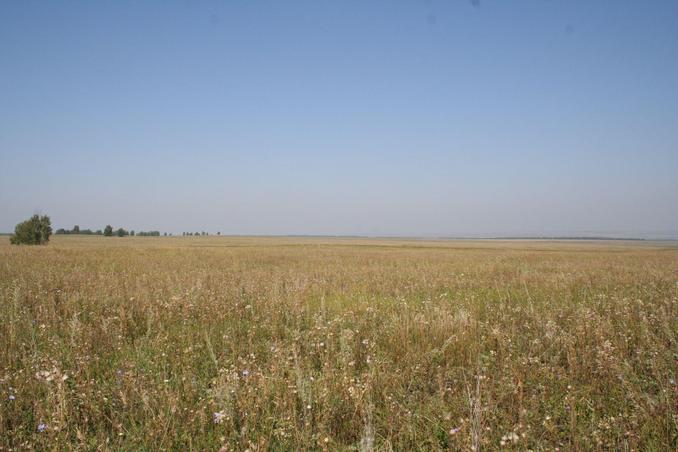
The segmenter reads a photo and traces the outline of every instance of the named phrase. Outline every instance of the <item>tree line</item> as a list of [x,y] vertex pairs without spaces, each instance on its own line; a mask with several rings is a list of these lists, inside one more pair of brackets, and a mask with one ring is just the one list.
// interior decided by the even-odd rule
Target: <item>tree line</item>
[[[52,231],[50,218],[46,215],[34,215],[27,220],[16,225],[14,234],[11,235],[10,240],[11,244],[46,244],[49,240]],[[68,230],[63,228],[58,229],[55,233],[61,235],[100,235],[108,237],[114,236],[121,237],[130,236],[157,237],[161,236],[160,231],[140,231],[136,232],[133,230],[128,231],[121,227],[116,230],[110,225],[106,225],[103,230],[80,229],[79,225],[75,225],[72,229]],[[208,232],[203,231],[201,232],[182,232],[182,236],[210,236]],[[172,236],[172,233],[163,232],[163,236]],[[221,236],[220,231],[215,234]]]
[[[129,236],[147,236],[152,237],[161,236],[160,231],[140,231],[136,232],[133,230],[128,230],[121,228],[114,230],[112,226],[108,224],[102,231],[101,229],[94,231],[90,229],[82,229],[76,224],[72,229],[68,230],[61,228],[56,231],[56,234],[63,235],[75,234],[78,235],[102,235],[107,237],[116,236],[120,237]],[[161,235],[168,236],[173,235],[166,232]]]
[[[209,236],[210,234],[210,233],[203,231],[201,232],[194,232],[196,233],[188,232],[182,232],[182,236]],[[221,235],[220,231],[215,234],[217,235]]]

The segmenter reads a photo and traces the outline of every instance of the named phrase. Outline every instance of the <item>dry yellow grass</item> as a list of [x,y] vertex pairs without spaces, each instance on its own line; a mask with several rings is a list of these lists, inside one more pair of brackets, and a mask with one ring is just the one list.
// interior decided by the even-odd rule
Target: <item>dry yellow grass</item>
[[47,247],[12,247],[6,237],[0,237],[0,448],[74,449],[287,450],[433,450],[437,449],[592,450],[675,450],[678,443],[678,249],[668,245],[641,243],[508,242],[274,238],[119,238],[56,236]]

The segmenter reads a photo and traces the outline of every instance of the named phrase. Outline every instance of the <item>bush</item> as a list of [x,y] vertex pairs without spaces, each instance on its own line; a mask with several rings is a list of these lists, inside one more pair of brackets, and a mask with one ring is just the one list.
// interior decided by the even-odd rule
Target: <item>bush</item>
[[41,216],[37,215],[33,215],[30,219],[16,225],[15,232],[10,238],[10,242],[13,244],[29,244],[34,245],[45,244],[49,241],[49,237],[52,233],[50,218],[45,215]]
[[103,235],[109,237],[113,235],[113,230],[111,225],[107,225],[104,229]]

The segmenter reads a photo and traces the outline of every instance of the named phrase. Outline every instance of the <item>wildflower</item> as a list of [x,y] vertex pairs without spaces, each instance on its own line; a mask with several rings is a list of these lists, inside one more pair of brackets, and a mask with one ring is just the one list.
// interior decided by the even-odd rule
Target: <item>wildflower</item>
[[214,412],[213,415],[213,423],[216,424],[222,424],[225,418],[226,417],[224,412],[222,411],[218,412]]
[[450,428],[449,434],[452,435],[456,435],[461,429],[461,427],[455,427],[451,429]]
[[12,394],[10,394],[8,398],[11,401],[15,400],[15,396]]
[[502,436],[500,443],[502,446],[506,445],[509,441],[515,444],[519,441],[519,437],[515,432],[511,432],[507,434]]
[[37,379],[39,379],[43,380],[47,382],[51,382],[54,378],[54,376],[52,372],[45,370],[41,370],[43,371],[38,371],[35,375]]
[[247,377],[248,377],[250,373],[248,369],[244,369],[242,372],[242,376],[246,378]]
[[47,425],[43,423],[39,423],[37,427],[37,431],[41,433],[45,432],[47,429]]

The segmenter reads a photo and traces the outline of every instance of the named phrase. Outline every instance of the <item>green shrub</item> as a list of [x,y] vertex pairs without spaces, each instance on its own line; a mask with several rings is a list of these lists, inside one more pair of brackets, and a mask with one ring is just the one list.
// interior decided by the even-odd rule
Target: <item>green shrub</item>
[[11,236],[10,241],[13,244],[27,244],[34,245],[45,244],[49,241],[49,237],[52,233],[50,218],[46,215],[40,216],[36,214],[31,217],[30,219],[16,225],[15,229],[15,233]]

